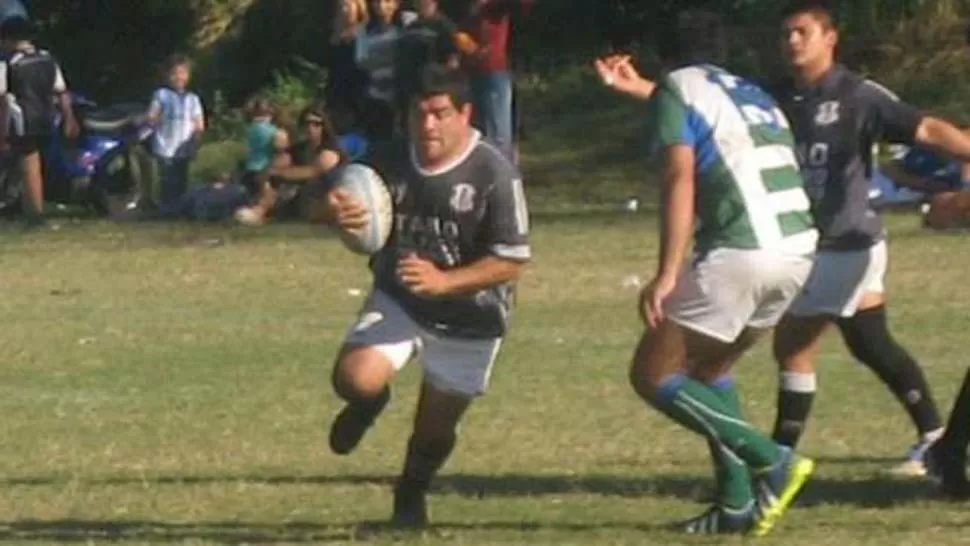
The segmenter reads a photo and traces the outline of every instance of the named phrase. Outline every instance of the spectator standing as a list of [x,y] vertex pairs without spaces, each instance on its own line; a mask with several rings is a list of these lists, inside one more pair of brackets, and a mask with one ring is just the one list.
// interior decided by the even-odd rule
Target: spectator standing
[[325,92],[325,97],[329,108],[339,107],[351,112],[359,118],[361,112],[361,100],[367,85],[367,75],[358,67],[355,57],[356,36],[361,33],[368,23],[368,10],[365,0],[336,0],[336,14],[330,41],[331,50],[327,86]]
[[19,17],[29,21],[29,18],[25,3],[20,0],[0,0],[0,24],[7,20],[15,17]]
[[179,214],[182,198],[188,190],[189,167],[196,153],[200,138],[205,129],[204,113],[199,96],[188,89],[191,76],[191,62],[185,57],[176,54],[167,63],[167,83],[154,92],[147,116],[155,129],[151,150],[156,160],[156,179],[159,183],[159,211],[166,216]]
[[442,12],[439,0],[418,0],[417,19],[405,29],[399,44],[396,70],[398,111],[403,113],[401,120],[406,124],[407,116],[407,109],[410,99],[418,85],[419,76],[423,68],[429,64],[443,65],[452,69],[458,69],[460,64],[459,33],[457,25]]
[[536,0],[470,0],[467,25],[481,47],[478,54],[467,63],[470,76],[475,110],[474,125],[511,160],[515,159],[513,111],[513,89],[509,45],[511,34],[511,22],[513,17],[527,15]]
[[54,116],[55,100],[61,111],[63,132],[68,138],[75,139],[80,130],[73,113],[72,102],[62,72],[56,60],[46,51],[36,48],[32,42],[33,26],[28,20],[21,17],[12,17],[0,23],[0,35],[4,61],[0,63],[0,98],[0,118],[7,121],[0,124],[0,141],[10,145],[19,163],[24,179],[24,204],[28,225],[39,225],[44,223],[44,182],[41,153],[46,148],[54,129]]
[[395,122],[398,113],[395,107],[397,81],[395,71],[397,62],[398,44],[408,23],[413,22],[414,13],[402,12],[399,0],[370,0],[370,19],[363,31],[359,33],[356,41],[355,58],[357,65],[367,73],[369,79],[365,99],[365,124],[368,138],[373,142],[390,140],[394,135]]

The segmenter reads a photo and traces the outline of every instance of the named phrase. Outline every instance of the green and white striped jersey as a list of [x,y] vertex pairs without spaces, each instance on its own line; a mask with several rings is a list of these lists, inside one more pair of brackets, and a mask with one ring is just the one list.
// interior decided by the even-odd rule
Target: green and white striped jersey
[[695,211],[699,223],[695,235],[695,250],[703,252],[718,248],[765,249],[804,254],[813,252],[818,238],[797,160],[793,135],[787,120],[775,101],[758,86],[715,66],[693,65],[671,72],[663,79],[651,100],[654,110],[653,142],[660,146],[689,145],[694,149],[696,176]]

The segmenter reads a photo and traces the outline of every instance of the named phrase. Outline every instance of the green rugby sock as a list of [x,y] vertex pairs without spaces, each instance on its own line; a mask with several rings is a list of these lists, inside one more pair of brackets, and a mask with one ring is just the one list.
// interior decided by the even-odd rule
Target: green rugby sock
[[[714,465],[717,488],[716,498],[718,503],[724,506],[735,509],[742,509],[748,507],[754,498],[751,487],[751,474],[746,464],[724,444],[712,439],[707,440]],[[734,417],[741,418],[741,405],[739,395],[732,376],[724,376],[708,385]]]
[[782,454],[780,447],[770,439],[752,426],[736,416],[711,388],[697,381],[678,375],[666,381],[651,402],[657,409],[676,421],[695,432],[725,445],[745,462],[750,469],[757,471],[770,468],[781,460]]

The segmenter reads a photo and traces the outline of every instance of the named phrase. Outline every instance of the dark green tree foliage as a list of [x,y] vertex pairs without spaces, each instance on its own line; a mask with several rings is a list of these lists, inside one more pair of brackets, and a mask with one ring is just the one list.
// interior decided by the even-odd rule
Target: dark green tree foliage
[[[200,63],[197,85],[210,98],[217,91],[235,105],[249,93],[272,82],[276,73],[300,74],[308,61],[324,67],[327,63],[332,0],[30,0],[31,8],[42,29],[39,41],[58,55],[73,86],[102,100],[143,98],[158,81],[161,63],[174,52],[190,52]],[[765,40],[773,40],[777,12],[785,0],[539,0],[532,17],[518,22],[516,49],[520,64],[542,70],[613,49],[650,48],[660,29],[669,24],[679,9],[703,7],[721,12],[733,26],[745,29],[740,47],[765,53]],[[846,35],[887,35],[902,21],[919,13],[961,14],[965,0],[845,0],[833,2]],[[455,14],[464,0],[445,0],[446,7]]]

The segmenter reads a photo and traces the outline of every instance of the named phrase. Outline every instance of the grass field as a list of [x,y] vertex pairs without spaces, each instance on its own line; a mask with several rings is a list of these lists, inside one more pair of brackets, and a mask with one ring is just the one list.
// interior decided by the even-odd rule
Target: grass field
[[[460,445],[431,498],[436,528],[421,536],[374,533],[368,524],[388,517],[391,481],[401,466],[419,375],[416,367],[403,371],[391,407],[352,458],[329,455],[324,436],[337,403],[327,382],[332,356],[369,283],[363,261],[344,251],[335,239],[303,226],[274,226],[254,232],[221,227],[66,223],[59,231],[24,234],[11,227],[0,233],[3,333],[0,372],[0,522],[0,541],[32,543],[85,542],[224,544],[249,543],[606,544],[688,544],[712,542],[663,532],[664,523],[699,512],[710,483],[704,444],[641,405],[626,384],[627,362],[639,329],[628,276],[649,273],[656,250],[654,220],[648,215],[603,211],[539,213],[535,213],[535,264],[522,285],[519,313],[495,374],[492,391],[470,411]],[[822,357],[821,394],[804,450],[819,459],[818,477],[772,539],[787,544],[950,544],[966,539],[970,518],[965,507],[933,501],[928,483],[883,479],[878,472],[897,460],[914,438],[903,412],[865,370],[851,362],[833,335]],[[894,239],[890,281],[897,335],[922,359],[945,409],[968,362],[962,349],[970,298],[963,270],[970,265],[963,235],[934,235],[920,231],[913,216],[891,218]],[[742,363],[739,371],[747,415],[766,428],[773,417],[775,367],[762,347]]]

